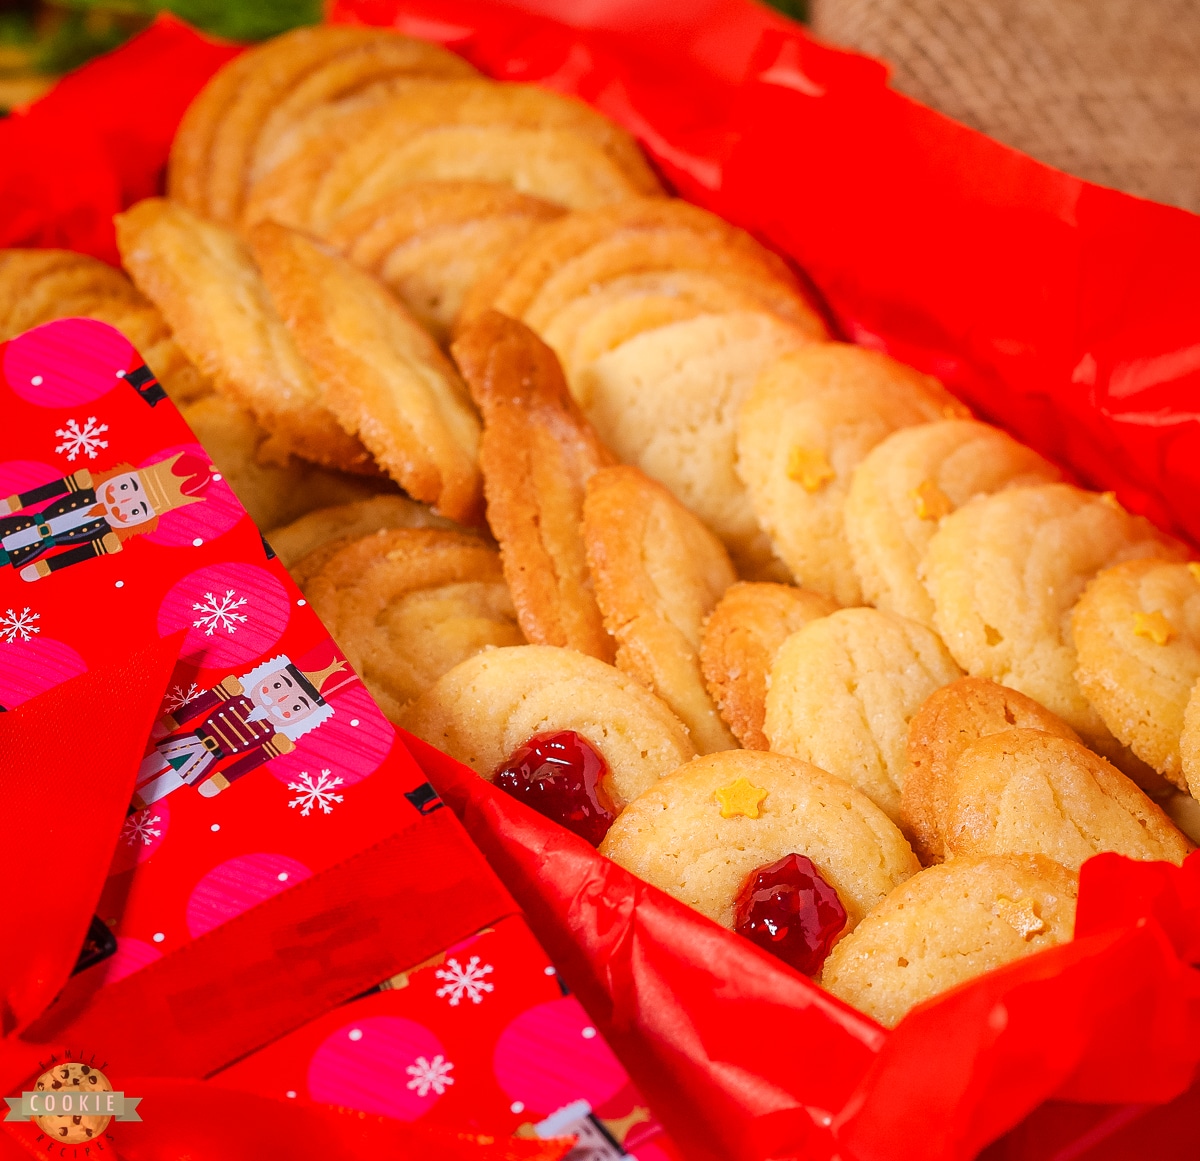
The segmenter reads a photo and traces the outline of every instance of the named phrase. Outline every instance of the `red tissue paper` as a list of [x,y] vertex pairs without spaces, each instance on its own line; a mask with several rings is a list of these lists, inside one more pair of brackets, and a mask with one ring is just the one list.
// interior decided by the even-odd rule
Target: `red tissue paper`
[[[975,409],[1062,464],[1090,486],[1114,490],[1125,505],[1196,541],[1200,534],[1200,394],[1200,218],[1069,178],[893,93],[880,63],[818,44],[796,26],[746,0],[701,0],[685,8],[659,1],[338,0],[330,18],[385,25],[446,44],[490,75],[572,92],[632,129],[677,192],[752,231],[798,266],[841,334],[933,372]],[[960,988],[915,1011],[890,1034],[820,991],[815,985],[600,859],[591,849],[410,738],[411,751],[489,860],[633,1079],[689,1157],[965,1161],[986,1147],[989,1161],[1104,1160],[1192,1156],[1200,1105],[1193,1079],[1200,1056],[1200,889],[1195,855],[1181,870],[1103,856],[1084,867],[1076,941]],[[65,111],[69,88],[0,127],[0,203],[22,208],[0,224],[0,245],[65,244],[112,256],[106,213],[139,195],[165,158],[172,119],[228,51],[164,20],[139,40],[72,79],[83,99],[94,85],[106,94]],[[162,101],[152,113],[119,61],[137,62]],[[68,122],[79,160],[61,143]]]

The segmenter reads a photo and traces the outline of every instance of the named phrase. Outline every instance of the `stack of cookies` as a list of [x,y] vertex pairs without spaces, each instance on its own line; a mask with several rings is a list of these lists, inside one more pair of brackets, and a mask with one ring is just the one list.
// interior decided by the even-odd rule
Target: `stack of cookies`
[[167,197],[145,200],[117,218],[125,275],[65,253],[0,255],[0,326],[8,333],[69,312],[107,319],[135,340],[390,718],[593,843],[622,866],[778,956],[883,1023],[978,973],[1072,937],[1078,866],[1099,851],[1180,862],[1190,848],[1200,792],[1200,567],[1185,547],[971,414],[935,379],[876,352],[834,341],[790,268],[744,232],[665,193],[632,137],[579,102],[532,87],[489,82],[450,52],[379,29],[301,29],[247,52],[216,74],[185,115],[172,152]]

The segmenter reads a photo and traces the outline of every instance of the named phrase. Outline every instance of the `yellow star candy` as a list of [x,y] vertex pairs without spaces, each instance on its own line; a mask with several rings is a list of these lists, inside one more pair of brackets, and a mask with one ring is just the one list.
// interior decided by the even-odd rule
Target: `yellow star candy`
[[1200,582],[1200,562],[1194,561],[1187,564],[1188,569],[1197,582]]
[[790,479],[801,484],[806,491],[814,493],[836,478],[836,474],[823,452],[817,449],[807,448],[799,445],[791,448],[787,466],[787,474]]
[[759,818],[761,813],[759,808],[768,794],[767,790],[756,787],[744,777],[740,777],[730,784],[715,791],[714,797],[720,802],[720,812],[723,818],[731,818],[740,815],[753,819]]
[[1175,635],[1174,628],[1161,611],[1154,611],[1149,613],[1138,612],[1134,613],[1134,627],[1135,635],[1147,638],[1160,646],[1166,645]]
[[940,488],[934,480],[928,478],[910,493],[913,499],[915,512],[919,519],[926,521],[936,521],[951,513],[954,509],[953,502]]

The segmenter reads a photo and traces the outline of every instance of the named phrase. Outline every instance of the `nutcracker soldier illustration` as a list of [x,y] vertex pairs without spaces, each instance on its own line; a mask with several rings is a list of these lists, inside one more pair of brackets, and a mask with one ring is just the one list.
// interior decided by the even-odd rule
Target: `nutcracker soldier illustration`
[[[212,480],[212,469],[204,459],[184,451],[158,463],[137,469],[123,463],[95,476],[87,468],[19,494],[0,499],[0,564],[19,568],[22,579],[33,582],[56,571],[93,558],[119,552],[127,538],[154,530],[161,515],[205,499],[203,494]],[[23,510],[45,503],[36,512]]]
[[[303,672],[283,653],[261,663],[241,676],[229,676],[174,712],[159,719],[151,735],[157,742],[139,769],[133,807],[139,810],[161,799],[182,786],[199,784],[198,791],[204,797],[214,797],[247,773],[294,749],[297,739],[327,722],[335,713],[326,696],[356,678],[352,674],[329,689],[329,680],[346,668],[345,660],[336,660],[318,672]],[[182,729],[185,723],[197,722],[191,729]]]

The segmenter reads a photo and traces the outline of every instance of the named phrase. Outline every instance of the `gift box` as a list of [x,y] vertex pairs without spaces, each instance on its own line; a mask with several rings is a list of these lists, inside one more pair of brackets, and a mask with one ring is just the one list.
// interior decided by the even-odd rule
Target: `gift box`
[[[417,766],[137,352],[117,330],[90,319],[48,323],[0,346],[0,493],[0,704],[4,780],[17,796],[5,821],[15,903],[4,919],[4,1087],[23,1086],[58,1061],[83,1061],[113,1077],[211,1077],[215,1088],[309,1111],[334,1106],[421,1127],[420,1148],[436,1149],[442,1136],[508,1142],[506,1155],[560,1156],[577,1138],[581,1156],[618,1157],[635,1141],[645,1157],[674,1156],[648,1107],[526,926],[511,899]],[[19,1121],[5,1126],[38,1157],[76,1144]],[[151,1131],[113,1143],[122,1156],[159,1156],[168,1143]],[[59,884],[48,899],[38,882]]]
[[[1195,283],[1188,277],[1200,239],[1195,217],[1090,185],[1039,165],[890,91],[880,63],[818,45],[796,26],[742,0],[709,0],[682,13],[667,4],[515,5],[447,0],[344,0],[330,18],[383,24],[451,46],[487,74],[573,92],[632,130],[676,191],[755,233],[808,276],[836,332],[935,374],[979,413],[1168,530],[1200,536]],[[1076,941],[959,988],[915,1011],[890,1034],[786,968],[642,884],[413,738],[406,745],[499,873],[589,1014],[689,1157],[970,1158],[990,1143],[993,1158],[1189,1156],[1200,1111],[1193,1079],[1200,1051],[1196,858],[1179,870],[1103,856],[1084,866]],[[19,210],[5,226],[5,244],[68,244],[112,258],[107,215],[154,187],[178,112],[228,51],[164,22],[135,44],[73,77],[28,115],[0,128],[11,150],[0,172],[0,199]],[[157,93],[154,111],[143,112],[145,90]]]

